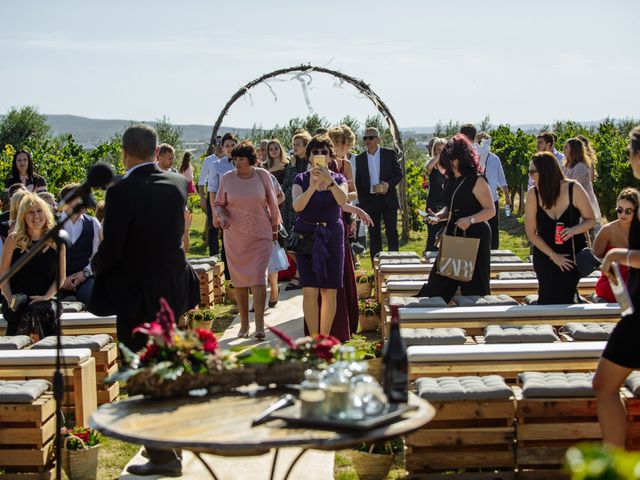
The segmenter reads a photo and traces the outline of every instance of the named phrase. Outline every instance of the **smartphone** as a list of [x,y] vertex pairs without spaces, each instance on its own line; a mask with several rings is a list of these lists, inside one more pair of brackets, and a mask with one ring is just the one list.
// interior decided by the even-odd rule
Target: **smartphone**
[[423,210],[419,209],[418,210],[419,215],[423,217],[427,217],[428,215],[428,213]]
[[314,155],[312,158],[312,165],[315,167],[326,167],[327,165],[325,156],[321,155]]

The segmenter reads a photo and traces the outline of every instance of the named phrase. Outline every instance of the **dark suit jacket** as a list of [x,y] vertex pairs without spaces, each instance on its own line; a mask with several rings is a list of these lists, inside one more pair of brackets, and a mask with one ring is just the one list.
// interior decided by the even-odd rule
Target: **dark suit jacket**
[[403,178],[403,172],[398,161],[396,151],[391,149],[380,147],[380,181],[384,181],[389,184],[389,188],[386,194],[382,195],[371,194],[370,175],[367,155],[366,151],[360,154],[356,158],[356,176],[355,183],[358,195],[358,201],[361,207],[365,209],[373,202],[375,197],[381,197],[387,206],[397,209],[400,208],[396,187]]
[[184,228],[184,215],[187,198],[187,180],[181,175],[163,172],[153,164],[139,167],[128,176],[108,189],[106,196],[103,229],[104,238],[92,262],[96,278],[88,310],[98,315],[116,314],[120,316],[143,314],[145,320],[153,319],[159,308],[159,297],[165,297],[177,317],[196,305],[199,300],[199,285],[197,277],[186,259],[182,244]]

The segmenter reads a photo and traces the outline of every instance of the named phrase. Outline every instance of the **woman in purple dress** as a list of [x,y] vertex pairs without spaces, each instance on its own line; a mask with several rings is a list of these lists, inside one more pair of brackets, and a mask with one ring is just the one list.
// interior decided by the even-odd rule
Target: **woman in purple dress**
[[[306,324],[311,334],[333,334],[339,338],[349,339],[349,327],[346,321],[344,326],[336,325],[332,330],[336,309],[337,289],[343,287],[344,253],[345,233],[341,216],[342,212],[341,207],[347,203],[347,183],[344,176],[329,171],[326,167],[313,163],[315,157],[324,157],[324,165],[328,165],[334,156],[333,144],[328,136],[320,135],[313,138],[307,145],[307,156],[315,166],[310,170],[296,176],[292,190],[293,208],[298,214],[294,227],[294,232],[315,236],[312,255],[296,255],[300,276],[300,284],[303,288],[303,308]],[[322,301],[319,308],[318,301],[319,295]]]

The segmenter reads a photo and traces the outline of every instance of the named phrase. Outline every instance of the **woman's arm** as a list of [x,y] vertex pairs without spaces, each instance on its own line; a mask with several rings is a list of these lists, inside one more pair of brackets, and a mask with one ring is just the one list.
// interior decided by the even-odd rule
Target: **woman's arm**
[[538,234],[537,227],[537,212],[538,206],[534,188],[528,190],[525,199],[525,231],[530,241],[537,249],[550,258],[552,262],[556,264],[561,270],[566,271],[573,269],[573,262],[564,255],[557,254]]
[[484,177],[478,177],[478,178],[472,192],[482,207],[480,211],[470,216],[461,218],[456,222],[456,226],[465,231],[471,224],[471,218],[474,218],[474,222],[477,223],[487,221],[496,215],[495,206],[491,194],[489,185]]
[[358,207],[354,205],[350,204],[346,204],[341,207],[344,212],[355,214],[365,225],[369,226],[373,226],[373,222],[371,218],[365,211]]
[[439,157],[435,157],[430,160],[429,161],[426,166],[426,171],[427,175],[431,175],[430,174],[433,169],[437,164]]
[[292,190],[293,208],[295,212],[299,212],[303,211],[306,207],[309,201],[317,189],[318,183],[317,181],[314,181],[313,176],[310,176],[310,184],[307,190],[303,191],[302,186],[298,184],[293,184]]
[[611,236],[611,228],[609,224],[603,227],[597,234],[593,244],[593,252],[597,257],[602,258],[606,253],[606,249],[609,244]]
[[213,213],[212,217],[214,220],[214,226],[219,226],[225,229],[229,227],[229,222],[228,218],[226,214],[226,209],[228,202],[226,194],[226,183],[223,179],[220,184],[214,200],[213,196],[213,192],[210,193],[210,196],[213,203],[212,207],[213,209]]
[[347,190],[348,196],[348,200],[349,202],[357,200],[358,197],[354,182],[353,171],[352,165],[348,159],[343,160],[344,166],[344,175],[347,180],[347,184],[348,188]]
[[574,183],[573,199],[573,203],[579,211],[582,221],[574,226],[569,228],[565,228],[561,233],[562,238],[566,241],[575,235],[589,231],[595,224],[595,214],[589,198],[584,188],[578,182]]
[[[10,267],[13,254],[16,245],[15,240],[15,235],[10,234],[7,238],[3,248],[2,257],[0,261],[0,274],[5,274]],[[1,284],[0,287],[2,294],[8,303],[13,294],[11,289],[10,282],[11,281],[7,280]]]

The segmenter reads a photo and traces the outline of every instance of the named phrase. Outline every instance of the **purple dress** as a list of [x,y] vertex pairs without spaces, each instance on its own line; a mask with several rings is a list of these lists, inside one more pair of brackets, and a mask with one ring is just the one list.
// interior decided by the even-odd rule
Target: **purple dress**
[[[304,210],[299,213],[294,226],[294,231],[298,233],[310,233],[315,232],[315,241],[312,255],[296,255],[299,270],[300,286],[305,287],[337,289],[343,287],[344,250],[344,229],[341,216],[343,211],[335,200],[330,190],[324,191],[315,191]],[[305,172],[296,176],[294,183],[301,186],[304,192],[309,188],[311,172]],[[339,174],[330,173],[338,185],[346,182],[345,177]]]

